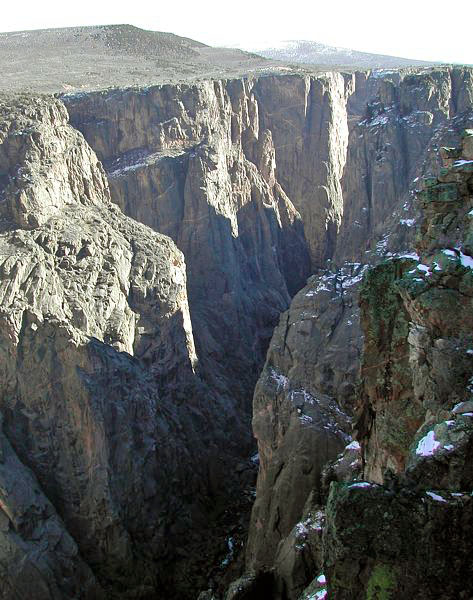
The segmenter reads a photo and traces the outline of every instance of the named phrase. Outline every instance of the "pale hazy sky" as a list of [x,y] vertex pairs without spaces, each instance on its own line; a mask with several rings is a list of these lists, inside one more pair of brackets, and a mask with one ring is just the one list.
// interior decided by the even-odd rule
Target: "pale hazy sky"
[[442,2],[431,0],[352,0],[328,0],[320,1],[290,0],[283,1],[233,0],[227,2],[216,0],[156,0],[152,1],[130,0],[80,0],[76,2],[64,0],[2,2],[0,31],[102,24],[127,23],[148,29],[166,31],[193,38],[211,45],[261,46],[261,42],[296,39],[312,40],[353,49],[420,59],[453,62],[473,63],[473,0],[456,0],[452,2]]

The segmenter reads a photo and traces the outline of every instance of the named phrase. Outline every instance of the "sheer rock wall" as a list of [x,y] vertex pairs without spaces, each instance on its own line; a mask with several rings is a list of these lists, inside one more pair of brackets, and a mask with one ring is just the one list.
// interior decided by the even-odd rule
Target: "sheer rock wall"
[[[356,292],[364,268],[388,253],[401,253],[410,247],[416,216],[411,200],[416,178],[436,165],[436,146],[454,143],[472,115],[472,70],[443,68],[418,72],[269,76],[65,95],[61,100],[2,96],[0,125],[1,345],[0,410],[3,415],[2,512],[2,571],[7,579],[5,600],[19,594],[31,568],[38,574],[38,588],[57,598],[105,597],[190,597],[205,584],[205,571],[220,556],[213,546],[228,533],[214,530],[215,516],[248,481],[241,466],[253,450],[249,425],[251,397],[278,317],[298,292],[276,329],[254,397],[254,429],[259,445],[261,463],[247,556],[248,570],[260,573],[279,565],[274,580],[279,597],[297,597],[312,569],[301,569],[301,547],[306,564],[319,565],[320,553],[298,542],[306,535],[298,525],[311,522],[318,541],[321,468],[350,442],[349,414],[352,406],[361,344]],[[54,557],[39,550],[59,538]],[[37,482],[38,492],[15,496]]]
[[417,257],[394,259],[381,264],[369,272],[363,283],[360,300],[365,337],[362,367],[362,378],[355,430],[362,449],[364,482],[332,484],[327,510],[327,525],[324,536],[325,557],[324,562],[329,594],[341,599],[385,596],[467,598],[473,593],[467,574],[471,566],[472,423],[472,323],[471,316],[473,273],[472,221],[473,187],[473,130],[466,130],[461,149],[449,148],[440,150],[446,163],[437,176],[426,178],[419,199],[423,215],[416,242]]

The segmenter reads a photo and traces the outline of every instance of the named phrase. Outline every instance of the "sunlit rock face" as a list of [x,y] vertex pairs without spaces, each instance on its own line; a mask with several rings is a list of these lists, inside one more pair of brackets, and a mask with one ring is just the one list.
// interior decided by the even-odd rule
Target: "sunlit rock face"
[[[418,217],[411,201],[417,178],[437,165],[436,146],[455,143],[471,115],[472,95],[471,70],[446,68],[421,72],[283,75],[70,94],[60,100],[2,96],[0,103],[0,410],[3,416],[1,479],[0,562],[7,600],[24,595],[24,583],[34,575],[39,598],[195,597],[198,591],[213,586],[227,566],[227,543],[235,525],[217,519],[251,482],[251,400],[254,391],[253,427],[259,445],[260,469],[247,553],[249,588],[272,590],[274,597],[297,598],[321,566],[326,489],[331,479],[346,480],[360,471],[360,452],[349,437],[362,344],[357,294],[365,270],[384,256],[410,252]],[[390,459],[376,451],[376,436],[362,442],[375,481]],[[247,507],[235,516],[241,537],[247,522]],[[323,468],[347,446],[343,458],[330,469]],[[403,448],[398,465],[410,464]]]
[[290,297],[302,286],[310,272],[310,262],[301,217],[276,178],[275,148],[271,130],[261,128],[254,86],[243,80],[223,82],[206,82],[193,86],[186,85],[164,86],[138,91],[121,91],[65,98],[73,124],[81,129],[106,166],[113,200],[130,216],[171,237],[186,256],[189,298],[200,371],[213,388],[239,402],[248,419],[251,394],[274,326],[281,311],[287,308]]
[[[60,102],[50,99],[1,97],[0,163],[2,172],[0,254],[0,351],[1,355],[0,408],[3,418],[1,480],[1,557],[4,598],[23,596],[26,584],[38,590],[38,598],[122,597],[123,590],[143,598],[160,590],[166,594],[177,567],[192,544],[201,544],[198,522],[204,523],[209,510],[205,505],[212,489],[216,503],[222,493],[218,473],[237,452],[227,434],[229,421],[237,419],[235,408],[214,406],[196,372],[198,364],[188,306],[184,257],[170,239],[127,217],[110,200],[108,184],[103,169],[82,135],[68,125],[66,111]],[[222,453],[209,476],[218,438]]]

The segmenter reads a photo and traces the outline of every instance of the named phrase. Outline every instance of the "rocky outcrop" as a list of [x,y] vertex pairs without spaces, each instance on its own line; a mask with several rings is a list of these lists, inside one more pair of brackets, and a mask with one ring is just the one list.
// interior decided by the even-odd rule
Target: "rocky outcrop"
[[301,519],[303,509],[312,490],[317,490],[311,504],[322,503],[319,482],[322,470],[326,463],[340,453],[349,442],[350,420],[333,399],[345,397],[350,403],[356,371],[350,372],[356,363],[359,342],[354,303],[350,288],[361,279],[363,269],[358,265],[350,265],[336,273],[328,271],[322,276],[313,276],[305,288],[292,301],[290,310],[284,313],[274,333],[264,369],[256,387],[254,398],[253,429],[258,442],[260,470],[247,552],[248,565],[251,570],[270,569],[278,550],[278,545]]
[[[111,201],[105,172],[82,136],[67,124],[67,113],[60,101],[19,97],[1,97],[0,166],[1,173],[0,294],[0,408],[3,418],[1,477],[1,540],[2,598],[22,597],[25,584],[38,586],[38,597],[83,598],[132,596],[144,598],[177,590],[184,598],[194,586],[213,543],[199,533],[222,496],[223,471],[235,460],[239,420],[235,406],[224,407],[209,395],[196,373],[198,364],[187,300],[184,256],[168,238],[124,216]],[[187,575],[174,582],[182,563],[186,565]]]
[[270,129],[261,129],[253,84],[239,80],[227,82],[206,82],[196,86],[178,85],[65,98],[72,121],[82,131],[106,166],[113,200],[130,216],[173,238],[186,257],[189,300],[201,374],[217,393],[237,400],[248,419],[250,410],[249,399],[265,354],[269,339],[280,312],[287,307],[291,295],[301,287],[311,270],[300,216],[275,176],[274,146]]
[[473,368],[471,361],[472,330],[471,315],[473,272],[470,214],[473,206],[473,130],[464,134],[462,151],[446,148],[442,152],[446,165],[437,177],[426,178],[419,199],[424,214],[416,246],[419,256],[411,259],[397,259],[378,265],[365,279],[360,297],[365,338],[362,368],[362,384],[357,415],[356,431],[362,447],[365,482],[332,484],[327,510],[327,525],[324,535],[324,567],[328,582],[328,593],[337,599],[405,596],[419,598],[469,598],[473,591],[466,576],[471,566],[471,511],[470,492],[472,484],[471,457],[472,440],[471,383]]
[[303,286],[308,275],[335,255],[337,262],[370,262],[366,254],[371,241],[387,234],[384,228],[394,209],[406,205],[406,210],[397,217],[398,236],[384,242],[381,250],[399,249],[408,238],[413,216],[409,209],[414,178],[425,171],[437,136],[455,138],[455,119],[471,106],[472,83],[470,70],[444,68],[413,75],[409,72],[306,75],[273,75],[260,78],[159,86],[83,94],[72,93],[64,97],[73,125],[80,129],[106,167],[113,201],[132,217],[171,237],[184,253],[188,268],[189,300],[202,374],[222,394],[237,395],[243,407],[254,387],[278,313],[287,308],[290,297]]
[[[247,550],[248,572],[273,572],[273,578],[286,588],[280,597],[297,598],[305,585],[301,579],[296,586],[291,575],[280,566],[280,552],[286,552],[292,529],[302,523],[306,502],[315,510],[321,509],[330,480],[347,481],[359,475],[360,461],[349,449],[332,467],[323,470],[324,463],[335,460],[350,439],[351,429],[346,418],[333,444],[327,444],[323,426],[324,406],[316,403],[312,408],[312,428],[300,425],[296,431],[286,415],[297,415],[291,394],[300,387],[309,391],[312,398],[324,398],[350,415],[354,407],[362,344],[357,292],[368,267],[387,257],[405,257],[391,263],[382,274],[369,273],[371,284],[364,287],[371,295],[373,305],[384,319],[373,334],[374,344],[370,351],[370,333],[365,331],[365,359],[372,352],[370,367],[362,366],[366,381],[378,382],[380,365],[393,356],[397,357],[392,369],[397,373],[410,372],[409,362],[401,340],[387,338],[385,347],[380,347],[380,332],[402,331],[407,317],[388,295],[389,282],[403,270],[412,269],[412,247],[418,212],[412,201],[419,176],[431,172],[437,163],[438,145],[459,139],[460,130],[471,121],[471,75],[468,70],[455,72],[440,70],[415,75],[395,73],[375,77],[357,73],[347,109],[349,127],[348,150],[341,186],[342,193],[341,220],[338,235],[334,235],[330,270],[321,269],[308,282],[308,286],[294,297],[289,311],[283,315],[271,341],[266,364],[255,391],[253,425],[262,458]],[[401,401],[384,423],[380,418],[376,427],[383,428],[383,436],[411,436],[420,424],[414,405],[410,405],[407,380],[398,376],[398,387],[388,392]],[[395,450],[403,441],[394,438],[388,455],[402,462],[402,452],[397,456]],[[303,570],[307,561],[301,553],[292,559]],[[312,553],[312,559],[321,572],[320,554]],[[307,570],[306,586],[314,573]],[[400,422],[406,423],[401,434]]]
[[[191,597],[201,589],[218,587],[217,579],[236,554],[233,532],[241,536],[246,524],[244,513],[230,523],[231,499],[251,483],[250,399],[275,325],[283,312],[256,391],[254,423],[261,463],[248,555],[249,573],[242,582],[242,593],[260,593],[268,584],[278,597],[296,598],[320,568],[322,508],[326,492],[319,479],[345,479],[360,466],[349,436],[360,344],[356,289],[367,264],[408,249],[416,216],[410,202],[415,179],[434,164],[434,146],[453,141],[471,113],[472,89],[470,70],[445,68],[425,72],[283,75],[79,93],[63,97],[73,128],[60,100],[15,98],[2,99],[0,162],[1,270],[0,408],[8,457],[0,473],[5,482],[3,530],[6,550],[0,565],[8,578],[7,599],[19,594],[28,568],[39,569],[41,585],[54,589],[57,597],[101,597]],[[10,488],[16,476],[29,488],[37,480],[38,494],[17,500]],[[322,468],[348,444],[348,449],[333,469]],[[220,564],[213,582],[204,577],[210,563]],[[57,561],[50,567],[50,555],[37,549],[56,547]],[[371,470],[382,473],[388,458],[381,457]],[[25,571],[15,571],[19,556],[25,556]],[[397,466],[406,464],[407,454],[400,449]],[[371,424],[369,411],[359,423]],[[288,312],[289,301],[301,288]]]

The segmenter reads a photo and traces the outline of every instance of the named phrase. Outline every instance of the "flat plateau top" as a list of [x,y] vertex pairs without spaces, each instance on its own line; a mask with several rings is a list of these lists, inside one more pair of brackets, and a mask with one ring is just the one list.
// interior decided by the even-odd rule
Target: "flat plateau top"
[[103,26],[81,27],[0,33],[0,92],[26,92],[61,93],[96,90],[114,87],[142,86],[172,82],[187,82],[205,78],[227,78],[272,71],[278,72],[292,70],[282,64],[241,50],[210,47],[193,40],[166,33],[147,31],[128,25],[109,25]]

